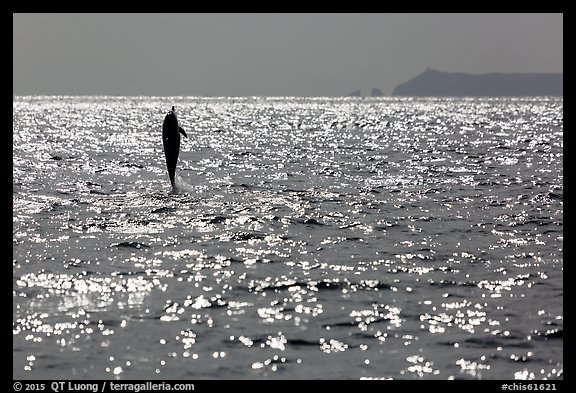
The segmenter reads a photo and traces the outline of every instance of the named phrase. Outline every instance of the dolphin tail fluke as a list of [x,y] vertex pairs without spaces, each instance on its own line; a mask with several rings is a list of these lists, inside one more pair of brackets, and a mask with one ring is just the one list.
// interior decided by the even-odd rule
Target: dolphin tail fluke
[[186,133],[179,125],[179,132],[187,138],[188,138]]

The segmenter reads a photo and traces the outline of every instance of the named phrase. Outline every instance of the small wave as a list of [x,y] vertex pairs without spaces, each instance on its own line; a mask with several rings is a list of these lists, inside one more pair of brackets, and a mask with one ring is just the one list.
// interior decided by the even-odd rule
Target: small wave
[[472,281],[463,281],[445,280],[442,280],[438,281],[433,281],[429,282],[429,285],[442,288],[454,286],[472,287],[476,287],[479,283]]
[[211,217],[203,218],[202,221],[205,221],[211,224],[219,224],[224,223],[230,219],[230,217],[216,215]]
[[553,330],[555,331],[545,333],[545,337],[548,339],[563,339],[563,331],[564,330],[560,329]]
[[288,339],[287,342],[288,345],[298,347],[302,347],[302,346],[306,347],[310,346],[311,347],[317,347],[320,343],[316,341],[311,341],[303,339]]
[[339,229],[346,229],[356,227],[362,225],[362,223],[360,222],[354,222],[349,224],[340,226]]
[[464,343],[469,346],[480,348],[491,348],[504,347],[527,348],[532,348],[533,346],[529,341],[521,337],[517,336],[509,336],[505,337],[475,337],[464,340]]
[[261,232],[256,232],[240,231],[242,232],[231,233],[233,234],[228,233],[222,234],[219,238],[223,241],[240,241],[259,240],[263,240],[267,235]]
[[158,214],[171,213],[177,210],[176,208],[168,207],[162,207],[155,209],[150,213],[153,213]]
[[324,328],[331,327],[329,328],[338,327],[352,327],[358,325],[353,321],[342,321],[344,322],[340,322],[324,324],[321,326]]
[[305,219],[299,218],[290,218],[290,222],[297,224],[303,224],[309,226],[313,225],[314,226],[325,226],[326,224],[320,222],[313,218],[303,218]]
[[96,190],[90,190],[89,193],[91,194],[104,195],[108,195],[110,194],[102,191]]
[[544,332],[536,331],[534,332],[535,336],[533,337],[546,340],[551,339],[563,339],[563,329],[555,328],[556,329],[551,329]]
[[348,285],[344,283],[329,281],[320,281],[322,282],[318,282],[315,286],[319,290],[338,290],[347,287]]
[[256,187],[256,186],[244,183],[240,183],[236,184],[237,183],[233,184],[232,183],[232,187],[236,187],[246,189],[255,189]]
[[122,247],[127,248],[132,248],[137,249],[148,248],[151,246],[142,243],[136,242],[130,241],[132,242],[124,242],[112,244],[111,247],[115,247],[122,248]]
[[306,194],[309,192],[305,190],[291,189],[293,188],[287,188],[282,190],[283,193],[292,193],[300,195],[302,194]]
[[139,164],[137,164],[131,163],[127,161],[122,161],[124,162],[119,162],[119,165],[123,167],[134,167],[139,169],[143,169],[144,167],[143,165]]
[[549,192],[548,195],[551,199],[555,199],[563,201],[563,195],[551,192]]
[[555,202],[553,201],[558,201],[562,202],[563,200],[563,195],[561,194],[556,193],[552,192],[549,192],[545,193],[540,193],[529,200],[534,203],[551,204]]

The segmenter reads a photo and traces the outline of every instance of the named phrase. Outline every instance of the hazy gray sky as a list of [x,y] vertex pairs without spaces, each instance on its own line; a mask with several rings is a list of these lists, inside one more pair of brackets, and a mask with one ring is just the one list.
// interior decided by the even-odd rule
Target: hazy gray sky
[[14,95],[33,94],[88,94],[234,96],[253,95],[276,96],[342,96],[360,88],[367,95],[374,86],[389,96],[395,86],[417,75],[429,67],[443,71],[478,73],[501,72],[563,72],[563,14],[325,14],[13,14],[13,91]]

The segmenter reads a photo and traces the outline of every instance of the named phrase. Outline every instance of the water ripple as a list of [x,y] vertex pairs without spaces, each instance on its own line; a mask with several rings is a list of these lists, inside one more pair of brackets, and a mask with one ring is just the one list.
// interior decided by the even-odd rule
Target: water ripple
[[[53,379],[56,374],[78,379],[253,379],[563,379],[563,99],[558,97],[470,98],[128,97],[37,97],[13,98],[13,376],[17,379]],[[174,104],[188,136],[182,143],[176,179],[183,192],[170,193],[159,129],[166,111]]]

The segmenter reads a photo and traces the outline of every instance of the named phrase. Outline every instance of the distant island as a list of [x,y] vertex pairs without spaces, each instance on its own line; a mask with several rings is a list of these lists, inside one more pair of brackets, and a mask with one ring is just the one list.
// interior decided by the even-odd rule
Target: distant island
[[407,81],[398,85],[392,92],[392,96],[563,96],[563,73],[499,73],[479,74],[451,73],[428,69],[426,71]]
[[[373,88],[372,87],[370,96],[375,97],[379,97],[384,95],[382,91],[383,90],[381,90],[377,88]],[[346,95],[349,97],[362,97],[362,91],[360,90],[356,90]]]

